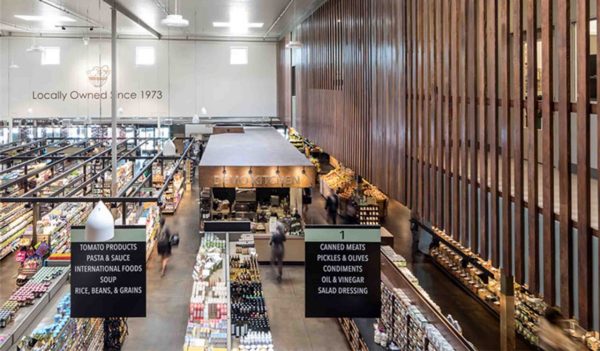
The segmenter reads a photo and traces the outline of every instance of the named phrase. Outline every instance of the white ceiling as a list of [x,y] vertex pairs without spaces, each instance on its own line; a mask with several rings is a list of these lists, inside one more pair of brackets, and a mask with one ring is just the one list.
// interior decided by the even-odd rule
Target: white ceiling
[[[304,17],[305,17],[327,0],[178,0],[178,13],[190,21],[190,25],[184,29],[164,27],[160,22],[168,13],[175,13],[175,0],[117,0],[126,8],[166,38],[215,39],[245,38],[252,39],[276,39],[282,36]],[[110,6],[102,0],[0,0],[0,31],[5,33],[10,32],[21,35],[84,36],[106,36],[110,34]],[[214,28],[212,22],[229,22],[231,11],[246,13],[248,22],[264,23],[262,28],[249,28],[246,33],[234,33],[230,28]],[[149,32],[135,22],[120,14],[118,18],[118,34],[122,36],[150,36]],[[24,21],[14,15],[24,15],[45,16],[55,19],[48,23]],[[55,18],[65,16],[75,21],[61,23]],[[278,22],[277,19],[287,6],[289,8]],[[95,26],[93,32],[88,28]],[[65,25],[65,31],[59,26]],[[269,30],[274,23],[273,29]]]

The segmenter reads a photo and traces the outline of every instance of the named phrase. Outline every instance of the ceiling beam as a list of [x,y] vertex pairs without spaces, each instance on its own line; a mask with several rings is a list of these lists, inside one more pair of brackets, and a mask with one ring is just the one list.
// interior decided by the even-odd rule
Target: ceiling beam
[[115,8],[119,12],[146,30],[158,39],[162,39],[162,35],[157,31],[132,12],[118,1],[114,0],[104,0],[108,5]]
[[94,20],[88,16],[79,13],[53,1],[49,0],[37,0],[40,2],[55,9],[65,13],[66,14],[79,19],[90,24],[94,27],[103,28],[102,24]]

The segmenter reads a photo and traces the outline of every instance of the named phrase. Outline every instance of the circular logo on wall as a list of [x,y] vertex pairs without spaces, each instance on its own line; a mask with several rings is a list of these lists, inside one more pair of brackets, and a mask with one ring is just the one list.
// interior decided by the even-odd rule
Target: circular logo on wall
[[111,71],[110,67],[107,64],[102,66],[96,66],[87,71],[87,75],[90,82],[93,86],[98,88],[104,86],[108,79],[110,75]]

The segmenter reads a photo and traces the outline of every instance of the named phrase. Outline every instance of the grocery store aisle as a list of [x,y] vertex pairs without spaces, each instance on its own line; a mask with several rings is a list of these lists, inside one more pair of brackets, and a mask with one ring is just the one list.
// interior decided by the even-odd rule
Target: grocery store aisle
[[16,282],[16,277],[18,273],[19,263],[15,261],[15,255],[16,254],[12,253],[0,261],[0,282],[2,282],[0,285],[0,303],[2,303],[10,297],[17,287]]
[[275,349],[285,351],[323,351],[334,350],[338,351],[349,350],[348,344],[336,319],[328,318],[304,318],[305,301],[304,296],[305,279],[304,274],[304,266],[293,265],[284,267],[283,279],[281,283],[277,283],[275,274],[269,265],[261,265],[261,279],[269,316]]
[[160,256],[154,251],[147,265],[147,318],[128,318],[129,332],[124,347],[124,351],[150,350],[181,350],[183,345],[189,313],[189,303],[192,287],[192,278],[191,274],[200,242],[198,215],[198,186],[194,184],[191,191],[187,189],[175,215],[166,217],[168,223],[173,231],[180,234],[180,245],[173,248],[172,255],[165,276],[160,278]]

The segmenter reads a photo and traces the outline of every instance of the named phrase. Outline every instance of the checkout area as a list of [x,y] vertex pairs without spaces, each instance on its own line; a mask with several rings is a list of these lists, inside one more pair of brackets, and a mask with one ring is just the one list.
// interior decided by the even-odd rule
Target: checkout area
[[[304,263],[305,249],[302,216],[302,196],[304,188],[311,188],[315,187],[316,170],[313,164],[273,127],[228,127],[220,130],[215,129],[215,133],[211,135],[199,165],[199,182],[201,188],[200,203],[200,225],[202,229],[205,221],[229,221],[250,222],[254,238],[256,250],[260,261],[268,261],[270,257],[270,246],[271,230],[277,221],[283,223],[288,230],[285,263]],[[394,239],[391,234],[382,232],[384,243]]]

